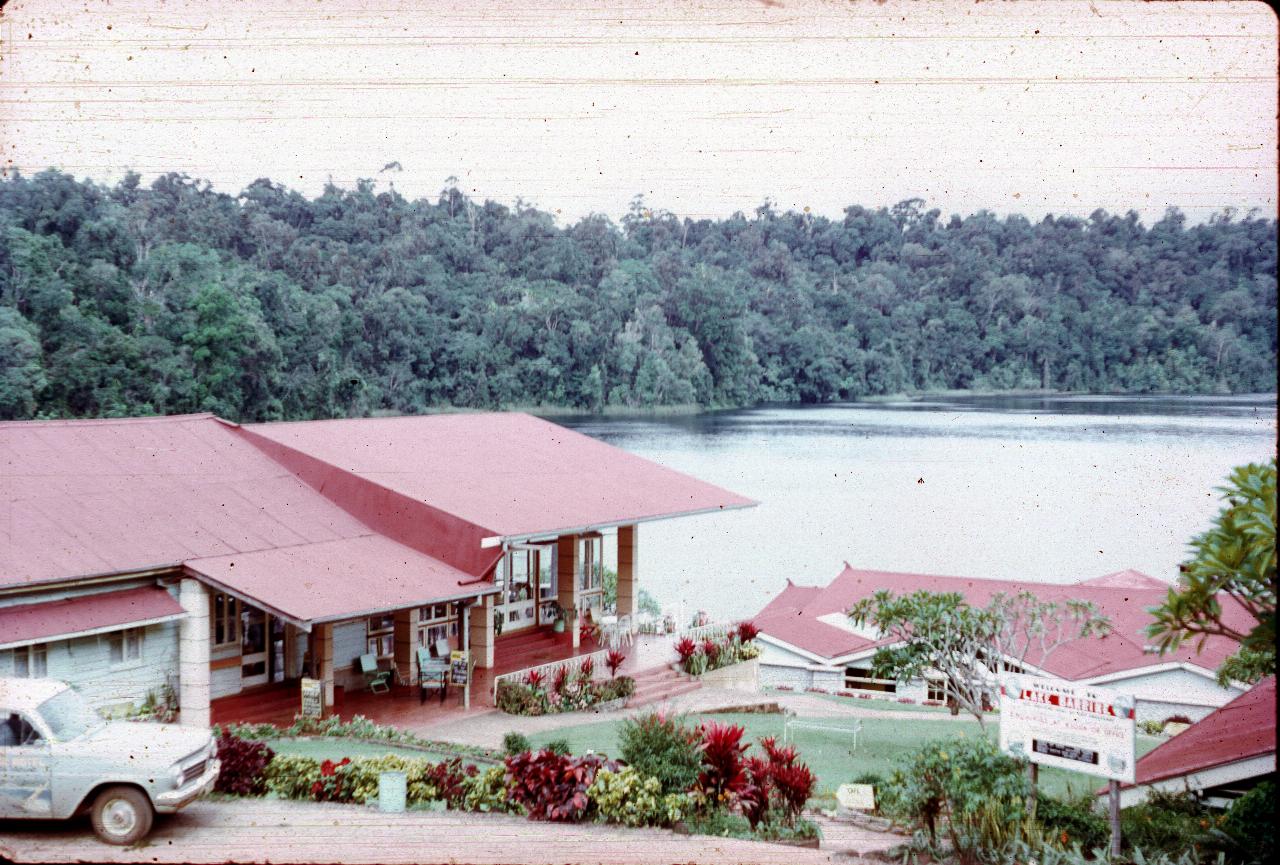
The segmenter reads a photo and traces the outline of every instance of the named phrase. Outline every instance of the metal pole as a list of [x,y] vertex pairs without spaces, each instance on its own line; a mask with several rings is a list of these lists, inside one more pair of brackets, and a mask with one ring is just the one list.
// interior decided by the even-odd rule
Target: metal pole
[[470,657],[470,642],[469,638],[470,620],[470,601],[460,602],[460,645],[468,661],[468,675],[464,687],[463,698],[464,710],[470,710],[470,694],[472,673],[472,668],[469,661]]
[[1120,799],[1120,782],[1112,779],[1109,783],[1109,811],[1111,834],[1111,856],[1113,860],[1118,859],[1121,853]]

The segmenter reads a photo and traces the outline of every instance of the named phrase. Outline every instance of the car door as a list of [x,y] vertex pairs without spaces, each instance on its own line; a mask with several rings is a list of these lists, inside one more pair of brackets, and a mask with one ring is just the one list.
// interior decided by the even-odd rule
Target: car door
[[50,742],[24,713],[10,711],[0,708],[0,817],[17,818],[47,818],[52,816],[52,760]]

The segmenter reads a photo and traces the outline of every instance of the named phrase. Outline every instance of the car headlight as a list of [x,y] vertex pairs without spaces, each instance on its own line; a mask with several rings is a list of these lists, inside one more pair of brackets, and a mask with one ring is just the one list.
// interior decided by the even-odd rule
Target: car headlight
[[184,770],[181,763],[175,763],[171,770],[171,774],[175,788],[179,787],[182,785],[184,777]]

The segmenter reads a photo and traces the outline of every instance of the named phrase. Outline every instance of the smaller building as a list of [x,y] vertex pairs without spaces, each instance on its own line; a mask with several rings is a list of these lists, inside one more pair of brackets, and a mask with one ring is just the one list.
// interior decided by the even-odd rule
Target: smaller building
[[[1152,618],[1148,610],[1164,601],[1169,585],[1132,569],[1064,585],[854,569],[846,562],[843,570],[827,587],[789,584],[753,618],[761,632],[761,685],[842,692],[887,699],[945,703],[947,696],[941,678],[902,683],[873,677],[871,667],[876,651],[889,645],[872,627],[857,628],[846,613],[858,601],[884,589],[899,595],[920,591],[960,593],[973,606],[987,605],[995,594],[1029,591],[1044,601],[1084,600],[1092,602],[1112,623],[1107,636],[1069,641],[1027,672],[1054,676],[1084,685],[1102,686],[1135,696],[1137,720],[1161,722],[1180,715],[1198,721],[1244,692],[1244,685],[1218,686],[1215,669],[1238,647],[1229,639],[1211,636],[1198,651],[1193,644],[1162,656],[1148,644],[1145,631]],[[1249,615],[1227,599],[1223,608],[1231,618]]]
[[1173,792],[1192,791],[1210,806],[1224,807],[1262,781],[1275,778],[1276,768],[1276,681],[1272,676],[1145,755],[1136,763],[1136,782],[1121,787],[1121,806],[1127,807],[1141,803],[1151,791]]

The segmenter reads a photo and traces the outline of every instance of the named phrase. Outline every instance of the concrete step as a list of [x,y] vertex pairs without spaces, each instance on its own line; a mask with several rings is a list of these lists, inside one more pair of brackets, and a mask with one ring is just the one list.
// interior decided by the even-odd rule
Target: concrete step
[[689,679],[684,679],[671,682],[657,683],[640,688],[629,698],[626,705],[630,707],[649,705],[665,701],[673,697],[699,690],[702,686],[701,682]]

